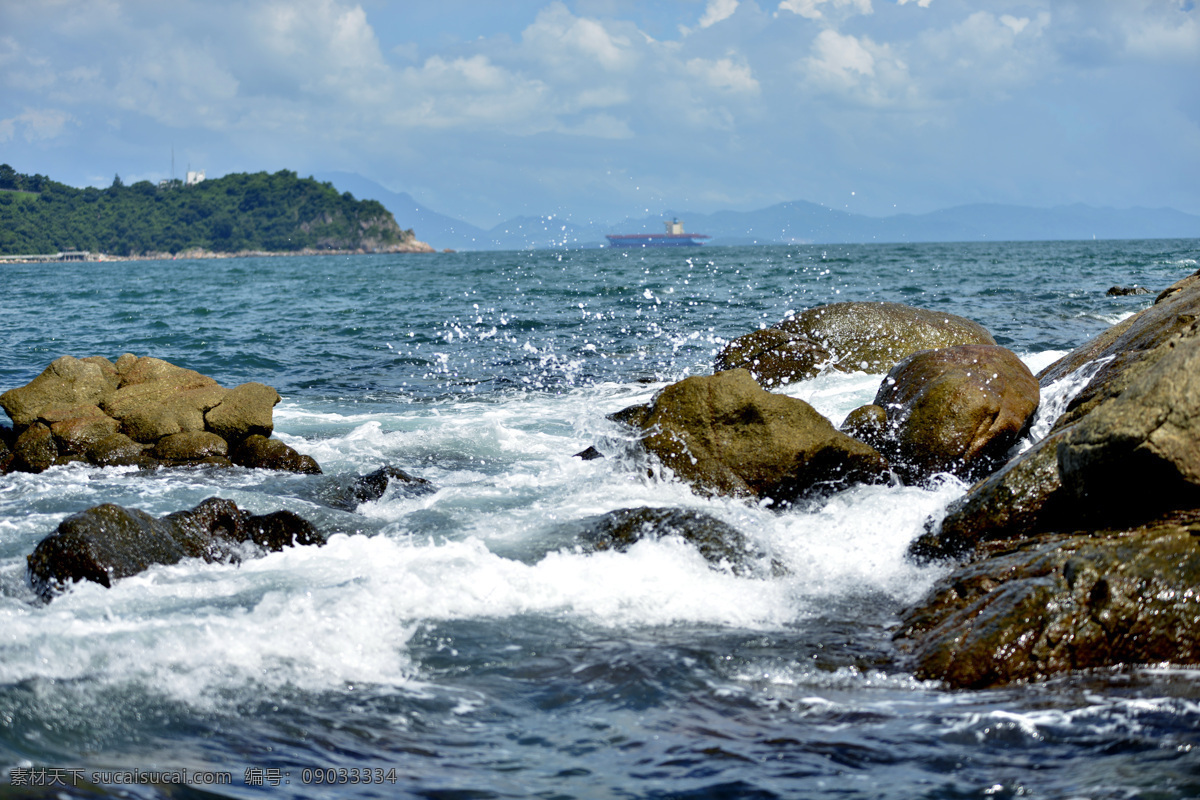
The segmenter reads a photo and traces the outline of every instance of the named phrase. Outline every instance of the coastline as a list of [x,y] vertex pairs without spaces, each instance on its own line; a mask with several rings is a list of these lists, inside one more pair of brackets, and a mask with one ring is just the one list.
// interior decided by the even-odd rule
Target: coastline
[[245,250],[233,252],[212,251],[202,248],[193,248],[176,253],[154,252],[125,255],[114,255],[103,253],[86,253],[86,257],[71,259],[56,258],[49,254],[12,255],[0,257],[0,263],[13,263],[62,262],[68,260],[85,261],[187,260],[262,257],[345,255],[399,253],[437,253],[438,251],[426,242],[414,240],[408,242],[381,248],[331,249],[306,248],[284,251]]

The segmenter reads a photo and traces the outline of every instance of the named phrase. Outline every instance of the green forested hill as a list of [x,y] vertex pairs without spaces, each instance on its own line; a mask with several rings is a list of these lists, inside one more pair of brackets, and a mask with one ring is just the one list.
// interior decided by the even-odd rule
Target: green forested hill
[[0,166],[0,255],[52,253],[77,249],[110,254],[176,253],[197,247],[219,253],[249,250],[294,251],[307,248],[384,250],[415,240],[412,230],[401,230],[390,213],[377,200],[358,201],[350,193],[340,194],[329,184],[300,178],[293,172],[233,174],[185,187],[179,180],[161,187],[145,181],[123,186],[118,177],[108,189],[70,187],[40,175],[22,175],[6,164]]

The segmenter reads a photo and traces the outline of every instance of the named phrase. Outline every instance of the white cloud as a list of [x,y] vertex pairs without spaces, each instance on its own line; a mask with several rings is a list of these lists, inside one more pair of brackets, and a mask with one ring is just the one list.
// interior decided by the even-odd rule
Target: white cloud
[[828,3],[835,9],[839,10],[848,8],[852,12],[868,15],[873,13],[872,0],[781,0],[778,6],[778,11],[788,11],[809,19],[823,19],[825,15],[820,8]]
[[534,22],[522,32],[522,42],[531,56],[560,67],[571,65],[578,67],[581,61],[588,68],[598,66],[607,71],[615,71],[631,66],[636,56],[629,36],[611,34],[600,21],[574,15],[558,0],[540,12]]
[[1043,35],[1052,21],[1048,12],[1041,12],[1034,17],[997,16],[985,11],[976,11],[963,20],[946,29],[925,31],[910,50],[913,67],[926,93],[943,100],[988,94],[998,100],[1006,93],[1030,84],[1042,78],[1054,60]]
[[687,72],[702,79],[711,87],[719,90],[737,93],[756,94],[760,93],[760,84],[754,77],[750,67],[743,60],[735,61],[731,56],[711,61],[694,57],[686,63]]
[[[922,8],[927,8],[931,5],[931,0],[916,0],[918,6]],[[910,2],[913,2],[914,0],[897,0],[898,5],[905,5]]]
[[704,14],[699,21],[700,28],[708,28],[717,23],[727,19],[734,14],[739,5],[739,0],[709,0]]
[[18,127],[23,128],[23,138],[29,142],[45,141],[57,138],[63,133],[67,125],[77,123],[73,115],[60,109],[36,108],[26,108],[22,113],[13,118],[0,120],[0,142],[12,139]]

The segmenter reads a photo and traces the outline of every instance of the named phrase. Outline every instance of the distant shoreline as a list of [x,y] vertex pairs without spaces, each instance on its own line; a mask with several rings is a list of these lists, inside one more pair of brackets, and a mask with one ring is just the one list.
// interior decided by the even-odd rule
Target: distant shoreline
[[424,242],[414,240],[409,242],[378,249],[348,249],[342,250],[305,248],[298,250],[280,251],[247,250],[232,252],[211,251],[199,247],[175,253],[162,253],[156,252],[125,255],[114,255],[103,253],[86,253],[85,257],[63,258],[64,254],[38,254],[0,255],[0,263],[52,263],[116,261],[222,259],[228,258],[345,255],[408,253],[438,253],[436,249]]

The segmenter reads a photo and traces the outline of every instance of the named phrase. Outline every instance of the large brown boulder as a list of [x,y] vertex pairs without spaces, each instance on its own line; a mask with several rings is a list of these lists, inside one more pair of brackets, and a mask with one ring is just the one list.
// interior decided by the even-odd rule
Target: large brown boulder
[[883,382],[873,403],[885,409],[891,446],[887,452],[896,470],[909,479],[920,479],[942,471],[965,477],[977,477],[995,468],[1028,425],[1040,401],[1038,382],[1020,359],[1008,349],[995,345],[961,345],[915,353],[893,367]]
[[1145,663],[1200,664],[1200,630],[1196,589],[1200,582],[1200,512],[1194,511],[1127,531],[1099,531],[1091,534],[1032,538],[960,568],[941,580],[923,603],[905,614],[896,638],[918,678],[942,680],[952,688],[984,688],[1013,682],[1039,679],[1070,670]]
[[93,360],[81,360],[67,355],[55,360],[39,375],[24,386],[9,390],[0,395],[0,405],[13,421],[16,427],[22,429],[36,421],[45,408],[54,406],[95,405],[117,388],[114,377]]
[[717,355],[716,371],[745,368],[766,387],[813,377],[824,369],[885,373],[902,359],[918,351],[964,344],[996,344],[986,329],[972,321],[955,315],[887,302],[844,302],[808,309],[769,328],[751,333],[733,340]]
[[618,413],[617,418],[642,430],[644,448],[699,492],[770,500],[788,504],[809,495],[837,490],[853,484],[887,481],[890,471],[884,458],[871,447],[837,431],[830,422],[804,401],[767,392],[743,369],[690,378],[664,388],[648,407],[634,407]]
[[1191,275],[1164,291],[1154,305],[1112,327],[1047,367],[1038,374],[1040,385],[1045,387],[1086,367],[1095,372],[1069,404],[1055,424],[1055,429],[1061,429],[1081,419],[1103,402],[1119,395],[1133,382],[1141,371],[1148,368],[1166,355],[1173,341],[1200,335],[1200,281]]
[[31,584],[39,596],[48,601],[74,581],[88,580],[110,588],[113,580],[131,576],[157,564],[168,565],[189,557],[211,562],[235,561],[247,550],[241,546],[249,542],[265,550],[278,550],[293,544],[324,544],[324,536],[304,519],[286,510],[258,517],[240,509],[230,499],[210,498],[191,510],[156,518],[142,511],[106,503],[64,519],[55,532],[41,541],[27,559]]
[[1090,515],[1129,515],[1131,505],[1141,514],[1180,508],[1200,507],[1200,335],[1176,339],[1163,346],[1161,356],[1139,372],[1121,394],[1098,405],[1065,436],[1057,448],[1058,462],[1063,486]]

